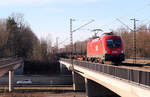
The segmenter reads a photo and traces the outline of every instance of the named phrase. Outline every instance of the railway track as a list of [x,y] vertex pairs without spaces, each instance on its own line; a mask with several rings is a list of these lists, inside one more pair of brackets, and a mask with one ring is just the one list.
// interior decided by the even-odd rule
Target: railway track
[[10,64],[11,63],[15,62],[21,59],[19,58],[10,57],[8,58],[1,58],[0,61],[0,67],[3,67],[5,64],[5,66]]
[[[150,60],[148,60],[136,59],[136,63],[139,64],[148,65],[149,64],[150,66]],[[133,63],[134,60],[132,59],[125,59],[124,63],[125,62],[128,63],[126,62],[130,63]]]
[[[72,87],[72,85],[67,84],[69,85],[57,85],[43,84],[23,84],[21,85],[14,85],[14,87]],[[9,85],[7,84],[3,85],[0,85],[0,87],[7,87]]]
[[125,68],[137,70],[146,71],[150,71],[150,60],[144,60],[140,59],[136,60],[136,64],[133,64],[133,59],[126,59],[125,62],[124,60],[122,64],[120,64],[120,67]]
[[[40,85],[35,85],[37,86],[30,85],[32,86],[14,86],[14,89],[17,90],[41,90],[39,91],[44,90],[73,90],[73,87],[69,85],[63,86],[65,85],[61,86],[62,85],[58,86],[54,86],[44,85],[46,86]],[[0,86],[0,90],[8,90],[8,86]]]
[[[125,59],[125,61],[124,61],[120,64],[119,65],[117,64],[112,64],[112,62],[107,62],[103,64],[107,65],[116,66],[117,65],[117,67],[122,68],[132,69],[135,70],[146,71],[150,72],[150,60],[146,60],[138,59],[136,60],[136,64],[133,64],[133,59]],[[86,62],[98,64],[101,64],[99,62],[95,62],[85,61]],[[81,59],[80,61],[82,61]]]

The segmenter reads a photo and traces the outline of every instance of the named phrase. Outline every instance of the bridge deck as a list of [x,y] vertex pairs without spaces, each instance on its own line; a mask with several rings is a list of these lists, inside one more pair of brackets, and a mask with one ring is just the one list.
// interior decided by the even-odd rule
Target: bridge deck
[[[73,66],[74,70],[84,77],[88,78],[97,82],[108,88],[113,91],[122,96],[135,97],[149,97],[150,89],[150,72],[146,71],[135,70],[126,68],[119,68],[121,67],[107,65],[99,64],[90,63],[76,60],[74,60],[73,63],[74,64]],[[69,68],[71,69],[72,67],[71,60],[61,59],[60,63],[61,63],[65,65]]]
[[14,70],[20,66],[22,64],[23,60],[20,58],[7,58],[5,59],[6,58],[0,60],[0,78],[2,76],[10,70]]

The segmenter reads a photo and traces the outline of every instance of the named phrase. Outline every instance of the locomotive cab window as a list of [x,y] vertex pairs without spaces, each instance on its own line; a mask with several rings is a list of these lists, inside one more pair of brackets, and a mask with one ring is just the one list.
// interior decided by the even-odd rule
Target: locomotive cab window
[[113,38],[115,39],[108,39],[106,40],[107,44],[107,48],[121,48],[121,39],[117,38]]

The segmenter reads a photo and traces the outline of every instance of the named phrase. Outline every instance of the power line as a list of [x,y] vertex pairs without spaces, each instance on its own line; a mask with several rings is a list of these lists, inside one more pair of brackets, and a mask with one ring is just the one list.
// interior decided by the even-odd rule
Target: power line
[[95,21],[93,20],[89,21],[89,22],[84,24],[72,31],[73,32],[77,31],[78,30],[91,23]]
[[116,18],[117,22],[118,21],[126,27],[132,31],[133,31],[130,27],[120,20],[121,19]]
[[129,19],[134,21],[134,30],[133,30],[127,25],[123,22],[117,18],[116,20],[117,20],[122,24],[132,31],[134,32],[133,35],[133,44],[134,54],[134,58],[133,63],[136,64],[136,21],[139,21],[137,20],[135,18],[133,19]]
[[74,32],[81,29],[82,28],[91,23],[95,21],[93,20],[92,20],[82,25],[74,30],[72,28],[72,22],[76,20],[74,19],[70,19],[70,38],[71,50],[71,58],[72,60],[73,48],[73,32]]
[[[72,19],[71,17],[70,22],[70,37],[71,51],[71,57],[72,71],[72,72],[74,76],[74,71],[73,58],[73,32],[74,32],[80,29],[89,24],[93,22],[95,20],[91,20],[91,21],[84,24],[74,30],[72,28],[72,22],[76,19]],[[73,87],[75,87],[74,85]],[[74,78],[74,77],[73,76],[73,78]],[[74,79],[73,80],[74,82]]]
[[63,40],[64,41],[59,42],[59,45],[63,44],[70,38],[67,38]]
[[[125,15],[121,16],[118,18],[114,20],[111,20],[113,21],[107,24],[101,25],[103,26],[107,26],[112,24],[117,20],[118,21],[122,24],[125,25],[127,24],[125,24],[121,21],[119,19],[119,18],[123,18],[128,16]],[[144,5],[144,6],[140,8],[135,10],[134,13],[135,11],[134,15],[135,14],[141,11],[147,7],[150,6],[150,4],[148,4]],[[130,27],[125,26],[127,27],[127,28],[131,30]],[[150,21],[147,23],[148,24]],[[123,23],[121,23],[121,22],[122,22]]]
[[58,45],[58,41],[59,37],[56,37],[56,55],[58,53],[58,49],[59,49]]

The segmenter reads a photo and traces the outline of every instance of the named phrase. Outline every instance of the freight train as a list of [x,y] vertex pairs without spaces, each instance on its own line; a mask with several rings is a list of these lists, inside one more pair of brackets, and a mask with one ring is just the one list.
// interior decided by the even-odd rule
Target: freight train
[[94,38],[90,40],[89,41],[87,45],[87,60],[90,61],[95,62],[99,62],[103,63],[105,62],[120,63],[123,61],[124,61],[125,58],[123,46],[123,42],[120,36],[115,35],[111,32],[112,33],[105,33],[103,34],[99,37]]

